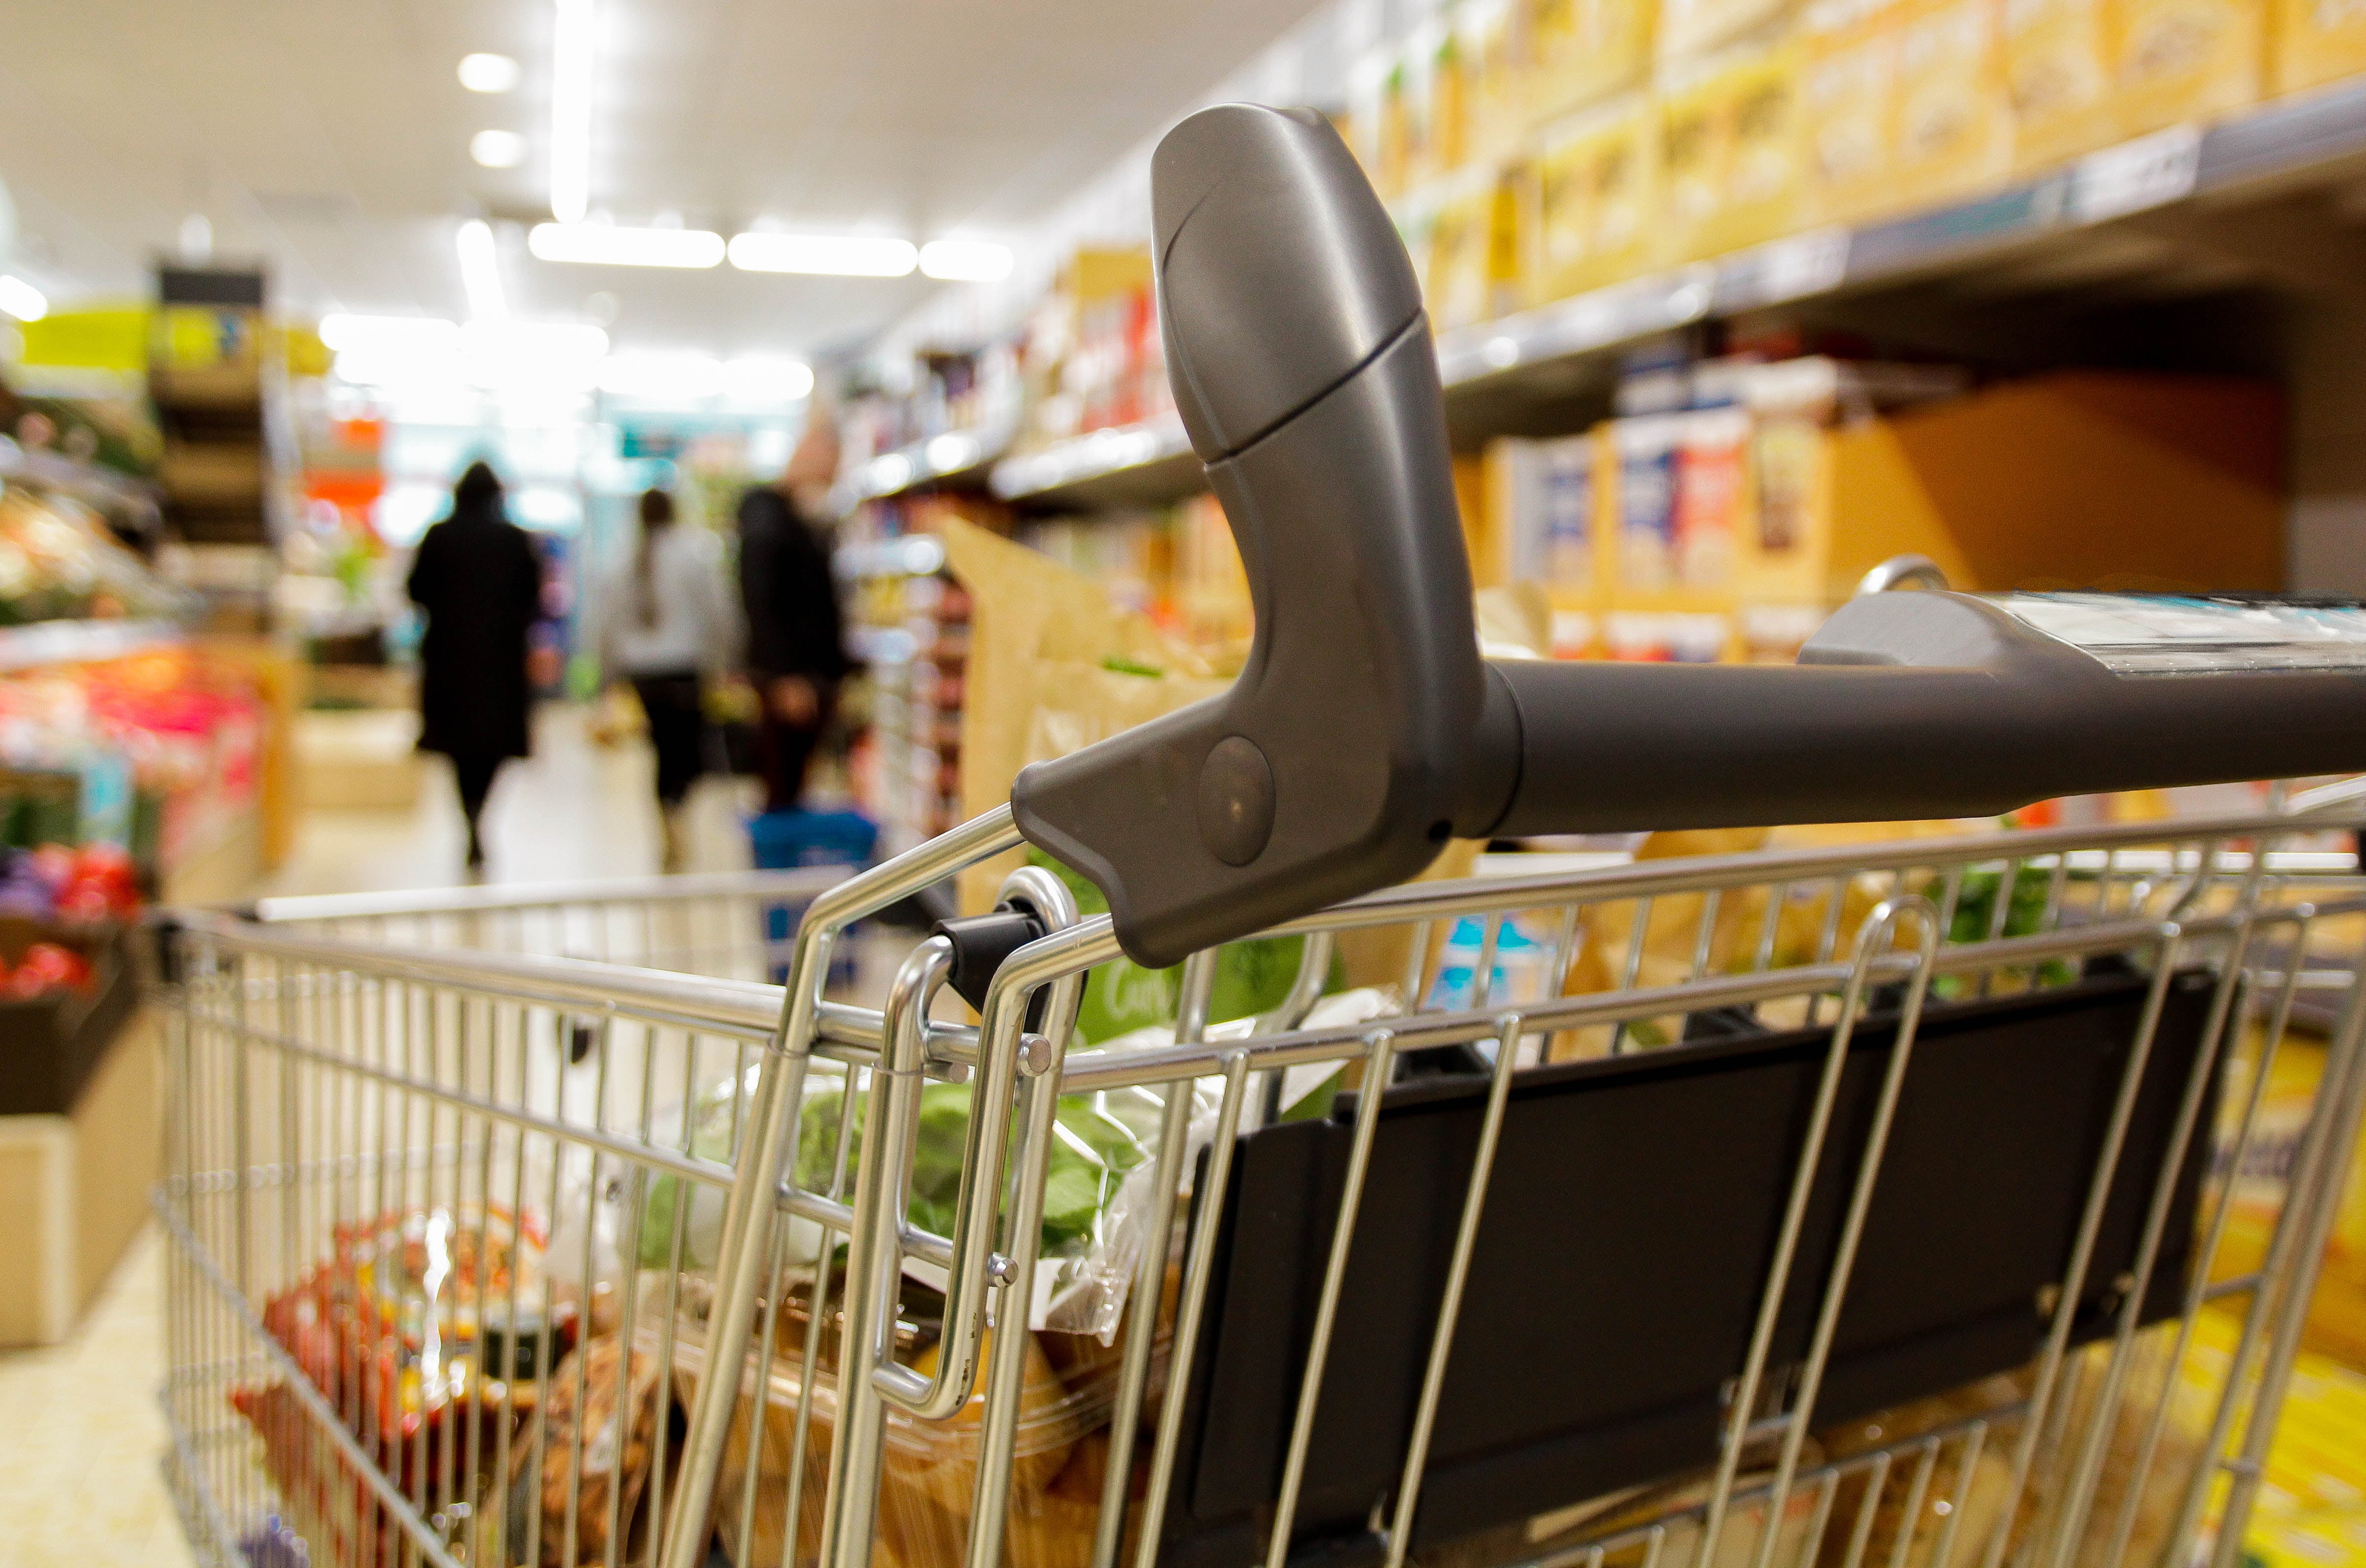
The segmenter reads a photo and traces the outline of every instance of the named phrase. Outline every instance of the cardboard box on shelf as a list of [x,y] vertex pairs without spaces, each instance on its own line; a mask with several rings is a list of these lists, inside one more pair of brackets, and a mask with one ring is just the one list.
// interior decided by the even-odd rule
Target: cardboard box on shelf
[[1794,231],[1802,214],[1803,161],[1797,48],[1788,34],[1773,34],[1741,45],[1666,80],[1661,94],[1662,263],[1682,263],[1748,247]]
[[1453,17],[1461,95],[1466,155],[1474,162],[1491,162],[1511,152],[1524,127],[1525,49],[1521,8],[1516,0],[1466,0]]
[[2137,135],[2190,120],[2217,116],[2249,106],[2262,95],[2268,0],[2111,0],[2109,15],[2117,128],[2123,135]]
[[1808,220],[1822,222],[1850,220],[1895,203],[1892,132],[1896,91],[1898,0],[1817,0],[1802,13],[1799,39],[1803,203]]
[[2274,590],[2283,580],[2282,404],[2272,385],[2229,378],[2072,372],[2031,378],[1924,409],[1832,432],[1830,542],[1820,567],[1825,600],[1837,604],[1872,565],[1903,551],[1930,555],[1957,589]]
[[2366,71],[2366,7],[2349,0],[2272,0],[2269,24],[2270,40],[2266,89],[2280,96],[2314,87]]
[[1529,302],[1543,304],[1644,272],[1652,261],[1655,209],[1659,201],[1657,120],[1654,105],[1647,96],[1637,92],[1563,121],[1540,135],[1523,177],[1522,194],[1531,207],[1526,229],[1528,249],[1526,270]]
[[1906,0],[1896,14],[1896,79],[1891,141],[1895,203],[1908,209],[1952,200],[2002,181],[2011,172],[2013,128],[1996,0]]
[[2107,144],[2117,133],[2105,0],[2001,0],[2001,44],[2007,96],[2013,121],[2013,167],[2022,173],[2047,167]]
[[1598,489],[1606,439],[1596,432],[1548,439],[1503,437],[1490,443],[1485,451],[1485,503],[1492,516],[1487,536],[1497,555],[1483,573],[1487,581],[1536,581],[1547,585],[1556,610],[1572,612],[1594,609],[1610,576],[1601,560]]
[[1540,124],[1615,93],[1641,85],[1648,73],[1660,8],[1656,0],[1532,0],[1527,20],[1527,85],[1524,96],[1528,123]]
[[1515,176],[1480,167],[1466,171],[1441,193],[1428,229],[1425,263],[1425,289],[1433,328],[1444,331],[1490,321],[1516,307],[1519,278]]
[[1654,57],[1662,64],[1696,59],[1753,31],[1781,25],[1789,19],[1793,0],[1661,0],[1654,42]]

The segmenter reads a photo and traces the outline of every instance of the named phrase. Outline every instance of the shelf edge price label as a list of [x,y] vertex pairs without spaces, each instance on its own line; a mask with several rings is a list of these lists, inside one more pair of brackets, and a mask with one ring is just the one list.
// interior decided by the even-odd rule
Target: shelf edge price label
[[2201,133],[2195,126],[2183,124],[2085,156],[2073,169],[2068,199],[2069,217],[2079,222],[2097,222],[2165,205],[2192,193],[2198,175]]

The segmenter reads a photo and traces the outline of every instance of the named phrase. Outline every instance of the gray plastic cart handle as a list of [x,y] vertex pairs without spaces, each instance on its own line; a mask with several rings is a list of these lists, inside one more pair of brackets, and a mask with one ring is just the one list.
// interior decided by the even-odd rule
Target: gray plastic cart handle
[[1390,219],[1336,133],[1315,113],[1228,105],[1194,115],[1166,135],[1152,163],[1156,272],[1168,373],[1186,428],[1238,541],[1255,608],[1256,640],[1231,691],[1020,775],[1012,791],[1017,822],[1029,840],[1098,885],[1128,955],[1153,966],[1418,874],[1449,838],[1989,814],[2056,795],[2366,769],[2366,669],[2125,674],[1987,601],[1936,592],[1876,595],[1843,606],[1788,668],[1482,660],[1434,355],[1415,276]]

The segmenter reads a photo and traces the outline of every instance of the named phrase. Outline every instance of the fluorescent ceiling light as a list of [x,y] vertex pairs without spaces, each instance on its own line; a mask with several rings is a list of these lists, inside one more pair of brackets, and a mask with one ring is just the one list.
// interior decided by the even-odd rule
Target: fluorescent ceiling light
[[358,350],[426,352],[436,350],[457,350],[460,330],[452,321],[422,317],[377,316],[334,313],[322,317],[317,332],[323,344],[334,351]]
[[14,276],[0,276],[0,311],[19,321],[30,322],[41,320],[48,312],[48,300],[44,295],[31,285]]
[[918,257],[918,270],[930,278],[952,281],[998,281],[1009,276],[1013,266],[1013,254],[1008,247],[988,242],[956,240],[937,240],[921,246]]
[[511,57],[496,53],[479,52],[464,56],[458,62],[457,74],[461,85],[470,91],[487,94],[503,94],[517,86],[523,73],[518,62]]
[[795,234],[749,231],[733,236],[727,249],[732,265],[743,270],[817,275],[895,277],[910,274],[918,264],[918,253],[908,242],[899,239],[859,236]]
[[580,222],[587,211],[592,108],[591,96],[593,62],[592,0],[557,0],[552,85],[551,212],[560,223]]
[[506,305],[493,235],[487,222],[473,219],[459,225],[456,239],[463,283],[473,321],[498,321],[506,316]]
[[731,400],[750,403],[793,403],[808,396],[814,388],[814,375],[809,366],[798,360],[783,357],[750,355],[727,361],[722,367],[722,390]]
[[634,228],[588,223],[546,223],[535,225],[528,234],[528,249],[538,259],[554,262],[694,268],[713,267],[723,260],[726,249],[722,236],[712,231],[682,229]]
[[489,129],[476,133],[469,143],[470,156],[478,164],[490,168],[504,169],[515,167],[524,161],[526,150],[524,138],[517,132],[497,129]]

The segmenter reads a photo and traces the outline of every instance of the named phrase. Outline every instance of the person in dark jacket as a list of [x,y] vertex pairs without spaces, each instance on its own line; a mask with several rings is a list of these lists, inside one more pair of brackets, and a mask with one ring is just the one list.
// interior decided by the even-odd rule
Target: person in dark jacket
[[528,635],[543,613],[541,563],[529,536],[504,516],[501,483],[488,465],[476,461],[456,482],[450,514],[429,528],[418,546],[407,589],[428,620],[421,646],[421,750],[443,753],[451,760],[468,827],[468,866],[474,871],[485,863],[479,820],[501,764],[530,754]]
[[763,705],[756,758],[766,784],[767,811],[794,810],[802,795],[806,770],[830,716],[839,682],[851,669],[843,649],[842,624],[828,544],[808,517],[809,497],[828,489],[838,465],[835,429],[817,419],[799,444],[779,482],[749,490],[738,509],[739,584],[746,626],[748,671]]

